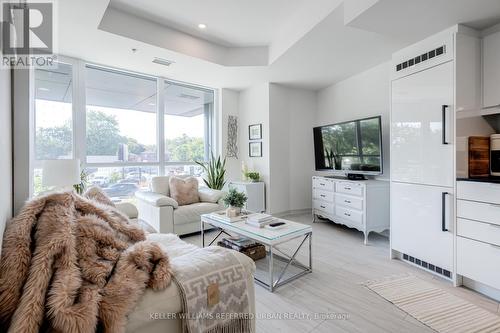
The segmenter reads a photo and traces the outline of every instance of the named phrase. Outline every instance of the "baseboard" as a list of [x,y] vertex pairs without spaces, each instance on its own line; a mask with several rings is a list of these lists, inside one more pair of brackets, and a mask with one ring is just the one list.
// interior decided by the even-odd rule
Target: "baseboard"
[[275,217],[282,218],[287,216],[294,215],[304,214],[311,213],[312,215],[312,208],[305,208],[307,209],[292,210],[276,213],[271,214]]
[[500,290],[496,289],[473,280],[465,277],[463,277],[463,279],[462,284],[469,289],[473,290],[486,296],[496,301],[500,301]]

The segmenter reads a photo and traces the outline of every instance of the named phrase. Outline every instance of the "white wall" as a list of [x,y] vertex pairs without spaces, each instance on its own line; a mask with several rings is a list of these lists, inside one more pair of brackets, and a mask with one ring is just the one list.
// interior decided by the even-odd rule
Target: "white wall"
[[[219,131],[221,144],[221,152],[222,156],[226,156],[228,132],[228,116],[230,115],[239,117],[239,93],[240,92],[228,89],[221,89],[220,92],[220,126],[221,130]],[[241,166],[239,158],[241,157],[242,152],[240,148],[238,154],[238,158],[227,158],[226,163],[226,180],[236,180],[241,178]],[[239,123],[238,124],[238,138],[244,134]]]
[[389,179],[390,165],[389,165],[390,131],[390,62],[386,62],[331,86],[321,90],[318,93],[318,108],[315,122],[315,126],[323,125],[380,115],[382,116],[382,133],[384,161],[384,174],[378,178],[383,179]]
[[[265,83],[240,92],[239,97],[239,136],[240,162],[244,161],[250,170],[254,170],[261,173],[262,179],[266,184],[266,205],[267,211],[274,214],[311,208],[311,178],[313,171],[312,126],[315,119],[316,103],[316,93],[311,91],[291,88],[272,83]],[[249,158],[248,153],[249,147],[248,126],[253,124],[262,124],[263,138],[263,156]]]
[[[270,209],[269,190],[270,186],[269,141],[269,83],[263,83],[240,92],[239,97],[239,105],[238,109],[239,113],[239,137],[238,142],[240,157],[240,161],[244,161],[250,170],[259,172],[262,180],[266,183],[266,207]],[[263,145],[262,152],[263,157],[249,157],[249,149],[248,126],[253,124],[262,124]]]
[[0,252],[3,237],[2,237],[6,222],[11,218],[12,212],[12,153],[11,130],[11,99],[10,76],[10,71],[6,70],[0,69],[0,151]]
[[308,90],[290,88],[277,84],[270,84],[270,119],[271,129],[270,142],[271,146],[270,165],[271,180],[269,193],[271,204],[271,212],[278,213],[307,209],[311,209],[311,179],[314,168],[312,130],[316,109],[316,93]]

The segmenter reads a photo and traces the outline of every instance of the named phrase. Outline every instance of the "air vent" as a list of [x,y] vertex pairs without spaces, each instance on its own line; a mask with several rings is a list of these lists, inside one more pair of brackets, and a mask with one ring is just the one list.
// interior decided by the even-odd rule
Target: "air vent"
[[178,97],[186,99],[195,100],[199,99],[201,97],[197,96],[191,95],[183,93],[182,93],[178,95]]
[[414,66],[418,64],[429,60],[438,56],[442,55],[446,53],[446,46],[444,45],[442,46],[437,48],[430,51],[407,60],[401,63],[396,65],[396,71],[400,71],[407,68]]
[[404,260],[413,264],[421,267],[427,270],[442,276],[446,278],[451,279],[451,272],[440,267],[434,265],[425,261],[419,259],[408,255],[407,254],[403,254],[403,260]]
[[159,58],[155,57],[152,62],[158,64],[166,66],[170,66],[172,64],[176,62],[168,60],[167,59]]

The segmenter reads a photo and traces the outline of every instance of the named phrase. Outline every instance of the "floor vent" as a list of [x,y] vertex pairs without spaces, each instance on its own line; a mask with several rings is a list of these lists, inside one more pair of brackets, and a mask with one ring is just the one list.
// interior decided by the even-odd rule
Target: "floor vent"
[[437,48],[408,60],[396,65],[396,71],[398,72],[400,71],[424,62],[429,60],[438,56],[440,56],[446,53],[446,46],[444,45],[442,46]]
[[433,272],[446,278],[451,279],[451,272],[447,270],[427,262],[414,257],[410,256],[406,254],[403,254],[403,260],[404,260],[421,267],[429,271]]

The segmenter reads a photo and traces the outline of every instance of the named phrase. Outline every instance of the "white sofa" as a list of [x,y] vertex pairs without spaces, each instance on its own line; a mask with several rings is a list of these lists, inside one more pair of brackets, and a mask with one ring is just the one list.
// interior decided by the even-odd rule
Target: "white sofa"
[[189,205],[181,206],[170,196],[169,181],[169,176],[152,177],[151,187],[151,191],[142,191],[136,192],[137,206],[139,213],[139,219],[145,222],[160,233],[171,233],[181,235],[192,233],[200,231],[200,216],[203,214],[223,210],[224,206],[221,202],[224,192],[203,187],[199,187],[199,192],[200,202]]

